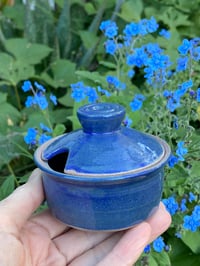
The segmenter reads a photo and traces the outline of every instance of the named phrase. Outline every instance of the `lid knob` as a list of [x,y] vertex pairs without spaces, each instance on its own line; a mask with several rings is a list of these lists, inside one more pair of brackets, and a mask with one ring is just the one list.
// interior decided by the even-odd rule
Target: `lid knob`
[[96,103],[94,104],[90,104],[83,106],[78,109],[77,114],[79,120],[83,128],[83,131],[89,133],[103,133],[115,131],[119,129],[122,121],[123,121],[125,114],[125,108],[122,106],[118,104],[110,103]]

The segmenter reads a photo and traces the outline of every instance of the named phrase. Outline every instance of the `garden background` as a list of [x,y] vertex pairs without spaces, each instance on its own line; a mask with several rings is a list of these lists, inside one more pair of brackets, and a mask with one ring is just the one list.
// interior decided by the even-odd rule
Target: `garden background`
[[163,193],[163,202],[173,218],[172,225],[165,234],[146,247],[137,265],[164,266],[198,266],[200,262],[200,143],[200,37],[200,0],[194,0],[108,0],[95,0],[91,1],[81,0],[0,0],[0,199],[6,197],[18,186],[24,183],[35,166],[33,160],[34,150],[48,139],[81,127],[75,115],[77,108],[85,103],[100,101],[121,103],[126,109],[127,115],[123,125],[159,136],[168,142],[172,150],[172,155],[165,170],[165,181]]

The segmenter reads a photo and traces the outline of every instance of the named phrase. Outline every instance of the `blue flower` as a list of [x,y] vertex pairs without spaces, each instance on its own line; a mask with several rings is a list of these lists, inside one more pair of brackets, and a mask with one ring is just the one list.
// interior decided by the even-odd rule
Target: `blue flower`
[[186,203],[186,199],[184,197],[181,201],[180,206],[180,210],[181,212],[185,212],[187,209]]
[[139,48],[135,48],[134,53],[132,54],[127,55],[127,59],[126,61],[127,65],[132,66],[136,66],[140,68],[140,67],[144,66],[146,61],[147,61],[147,53],[146,55],[145,51],[143,47]]
[[165,244],[162,237],[161,236],[159,237],[153,241],[153,247],[155,251],[160,253],[161,252],[162,252],[165,246]]
[[117,49],[117,45],[116,45],[115,41],[111,40],[107,40],[105,43],[106,54],[107,53],[113,55],[114,55]]
[[106,21],[101,22],[100,26],[100,30],[102,30],[103,31],[105,36],[109,38],[112,38],[116,36],[118,31],[118,28],[115,22],[113,21],[108,20]]
[[132,111],[136,111],[141,109],[142,107],[143,102],[140,100],[136,98],[130,103],[131,110],[132,108]]
[[40,123],[40,128],[41,128],[43,132],[47,132],[51,133],[53,131],[51,129],[42,123]]
[[176,71],[178,72],[185,71],[187,69],[188,65],[188,61],[189,61],[188,57],[179,57],[177,60],[177,66]]
[[130,127],[132,123],[132,119],[131,119],[127,116],[126,116],[123,122],[124,126],[129,127]]
[[179,53],[183,55],[186,55],[188,52],[192,47],[191,43],[188,39],[184,39],[182,42],[182,43],[178,48]]
[[136,111],[141,109],[143,104],[143,102],[145,99],[144,95],[140,94],[136,94],[134,98],[130,103],[130,108],[131,106],[132,111]]
[[137,23],[131,22],[131,23],[126,25],[124,31],[123,29],[123,33],[125,34],[125,39],[128,38],[130,38],[139,34],[139,25]]
[[157,31],[157,30],[159,26],[155,18],[152,16],[149,20],[148,19],[146,24],[147,26],[147,30],[149,33],[153,33],[153,32]]
[[107,75],[106,80],[111,88],[113,87],[118,90],[124,90],[126,88],[126,84],[121,82],[117,77],[112,76],[108,76]]
[[168,162],[169,167],[172,168],[178,163],[178,158],[172,154],[169,159]]
[[195,232],[198,228],[200,225],[200,221],[195,219],[195,216],[191,215],[192,216],[186,215],[184,218],[183,228],[184,228],[193,232]]
[[196,201],[196,196],[191,192],[189,192],[189,201],[190,203],[194,201]]
[[164,29],[162,29],[159,33],[160,36],[162,36],[167,39],[170,39],[171,35],[171,34],[168,30]]
[[170,250],[170,246],[169,245],[165,245],[164,250],[167,252],[171,251]]
[[87,87],[87,91],[86,94],[88,97],[88,99],[89,103],[93,103],[97,101],[98,97],[98,95],[95,88],[91,87]]
[[26,100],[25,105],[28,109],[29,108],[33,105],[35,101],[34,102],[34,97],[32,96],[28,96]]
[[163,52],[164,51],[160,48],[159,44],[155,43],[149,43],[144,46],[146,51],[147,51],[147,53],[151,55],[155,54],[159,54]]
[[35,145],[36,143],[36,139],[38,132],[35,128],[29,128],[26,135],[24,137],[25,144],[26,143],[30,145]]
[[45,92],[46,90],[42,85],[37,82],[34,82],[35,87],[40,91]]
[[200,47],[196,47],[192,49],[192,56],[191,56],[193,60],[198,61],[200,60]]
[[192,213],[192,215],[194,219],[194,220],[199,221],[200,221],[200,205],[196,205]]
[[[180,101],[181,97],[185,95],[189,88],[193,86],[193,81],[191,80],[190,80],[183,82],[179,87],[173,94],[173,101],[177,102],[180,106]],[[178,107],[177,105],[176,109]]]
[[178,149],[177,147],[176,153],[178,156],[178,160],[180,161],[184,161],[185,160],[183,156],[187,154],[188,150],[188,149],[184,147],[184,142],[183,141],[179,141],[177,145]]
[[200,88],[197,89],[197,94],[196,98],[197,102],[200,102]]
[[57,97],[55,95],[51,94],[50,95],[50,100],[54,103],[52,104],[57,105]]
[[132,69],[130,69],[127,74],[129,78],[133,78],[135,74],[135,71]]
[[148,64],[152,69],[154,71],[158,70],[163,69],[169,66],[170,62],[169,64],[169,57],[165,55],[160,54],[156,54],[156,53],[151,56],[153,57],[148,60]]
[[28,81],[30,80],[26,81],[23,83],[22,90],[25,92],[30,91],[32,87],[32,85],[30,81]]
[[173,215],[177,212],[179,208],[178,204],[173,196],[170,197],[166,199],[163,199],[162,201],[165,206],[167,211],[172,215]]
[[50,136],[45,134],[41,134],[41,135],[38,141],[38,144],[41,145],[53,137]]
[[181,238],[182,236],[180,232],[176,232],[175,235],[177,238]]
[[111,95],[112,94],[108,91],[104,89],[102,89],[99,85],[97,88],[98,92],[102,93],[100,94],[107,96],[105,97],[110,97]]
[[144,249],[144,253],[146,253],[146,254],[150,252],[151,250],[151,245],[149,243]]
[[176,119],[178,118],[174,119],[173,123],[173,127],[176,129],[180,128],[179,127],[178,119]]
[[48,106],[48,102],[45,96],[41,93],[37,93],[34,97],[34,104],[37,104],[41,110],[43,110],[47,108]]
[[71,97],[77,102],[79,102],[83,100],[83,98],[84,100],[86,96],[86,92],[85,87],[83,83],[84,82],[76,82],[78,83],[72,84],[70,85],[72,89]]
[[179,106],[180,108],[180,104],[179,100],[173,98],[169,98],[167,102],[167,106],[166,106],[167,108],[170,112],[174,112]]
[[183,87],[181,88],[186,90],[192,87],[193,86],[193,82],[190,78],[190,80],[188,80],[182,83],[181,87]]
[[164,90],[163,95],[165,98],[168,98],[173,96],[173,93],[172,92],[168,90]]
[[190,89],[189,94],[192,98],[195,98],[196,96],[196,94],[194,90],[191,90]]
[[106,82],[107,81],[109,85],[116,87],[116,88],[119,87],[120,83],[120,82],[116,77],[112,76],[107,76],[106,78]]

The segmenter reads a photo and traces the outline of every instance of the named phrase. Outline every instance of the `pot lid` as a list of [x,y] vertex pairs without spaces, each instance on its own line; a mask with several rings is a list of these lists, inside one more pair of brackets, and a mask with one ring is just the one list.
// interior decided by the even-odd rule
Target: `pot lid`
[[57,138],[44,148],[42,155],[42,160],[47,161],[51,159],[55,156],[62,153],[68,153],[63,172],[72,175],[82,175],[89,176],[90,174],[103,175],[123,174],[132,171],[145,171],[145,169],[153,168],[163,160],[163,165],[169,156],[169,147],[163,140],[148,134],[142,133],[136,130],[122,126],[122,122],[125,116],[125,111],[124,107],[118,104],[110,103],[96,103],[83,106],[78,109],[77,115],[82,126],[82,129],[65,134]]

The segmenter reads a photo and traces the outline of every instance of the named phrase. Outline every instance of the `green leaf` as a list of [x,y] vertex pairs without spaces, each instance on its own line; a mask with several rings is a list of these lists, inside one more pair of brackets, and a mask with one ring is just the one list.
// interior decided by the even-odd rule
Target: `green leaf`
[[66,129],[64,125],[62,124],[57,124],[53,131],[53,137],[55,137],[61,135],[65,132]]
[[0,189],[0,200],[4,199],[6,197],[13,192],[13,191],[15,187],[15,183],[14,176],[12,175],[8,176],[7,176],[5,180],[1,186]]
[[15,134],[17,134],[18,133],[13,133],[6,136],[5,136],[2,134],[0,134],[0,169],[5,163],[5,165],[7,164],[13,159],[20,156],[19,151],[18,151],[13,143],[14,137],[15,139]]
[[55,0],[55,2],[59,7],[63,8],[64,2],[64,0]]
[[53,72],[53,77],[54,81],[58,84],[58,87],[64,87],[69,85],[77,81],[77,78],[75,74],[76,64],[71,62],[71,61],[63,59],[58,59],[58,60],[54,62],[51,66],[51,68]]
[[115,70],[117,66],[115,66],[117,65],[111,62],[105,61],[100,61],[99,64],[104,66],[110,69],[114,69]]
[[181,240],[191,249],[193,253],[198,254],[200,254],[200,235],[199,231],[195,232],[188,231],[184,231],[184,234],[183,232]]
[[136,21],[136,22],[140,20],[141,19],[141,15],[143,10],[143,1],[141,0],[130,0],[128,1],[124,1],[124,2],[121,8],[121,13],[118,15],[126,21],[130,22],[132,21]]
[[[171,247],[170,255],[171,261],[171,265],[174,266],[197,266],[199,265],[200,257],[199,255],[196,255],[192,253],[190,247],[183,242],[182,239],[178,239],[173,236],[168,240],[168,243]],[[192,231],[191,233],[193,234]]]
[[7,18],[12,20],[12,23],[14,23],[16,28],[21,29],[19,30],[23,30],[24,28],[24,14],[25,14],[24,10],[24,6],[20,4],[15,4],[14,8],[11,6],[7,6],[3,9],[3,13]]
[[58,99],[59,103],[60,103],[65,106],[68,107],[73,107],[74,103],[74,101],[71,96],[71,90],[68,90],[66,94]]
[[7,93],[4,93],[0,92],[0,104],[4,103],[5,101],[6,103],[7,97]]
[[41,112],[32,112],[32,110],[28,109],[25,115],[27,115],[28,120],[25,124],[23,128],[25,132],[28,128],[40,128],[40,123],[45,123],[43,124],[48,125],[47,122],[47,121],[43,113]]
[[6,81],[11,84],[11,85],[16,86],[19,81],[27,79],[34,75],[34,67],[25,63],[21,62],[23,61],[16,60],[11,56],[5,53],[0,53],[0,78]]
[[88,15],[94,15],[97,11],[94,6],[93,3],[89,2],[88,2],[84,4],[84,8]]
[[39,44],[33,44],[29,43],[26,39],[18,38],[12,38],[5,41],[5,45],[8,52],[14,55],[14,56],[17,60],[26,64],[27,65],[32,65],[40,63],[42,59],[44,59],[52,50],[52,49],[45,45]]
[[182,254],[179,256],[174,260],[173,260],[171,265],[174,266],[199,266],[200,258],[200,256],[199,255],[195,255],[190,253],[188,254]]
[[84,48],[91,49],[89,48],[93,47],[94,43],[98,43],[97,42],[99,38],[94,34],[94,32],[89,31],[85,31],[81,30],[83,31],[79,31],[80,36],[84,46],[86,47]]
[[158,19],[162,21],[171,28],[175,28],[179,26],[189,26],[191,25],[191,21],[189,19],[188,15],[183,14],[182,12],[178,11],[173,7],[168,7],[170,8],[163,8],[163,11],[159,13],[158,18]]
[[71,121],[73,124],[73,130],[76,130],[81,128],[82,127],[77,116],[77,112],[78,108],[84,105],[85,104],[83,100],[82,102],[74,102],[74,106],[72,115],[67,117],[69,118],[67,119],[71,120]]
[[51,112],[50,111],[51,120],[52,124],[60,123],[64,123],[62,124],[66,123],[67,119],[68,116],[72,114],[72,108],[58,108],[60,109],[56,109]]
[[155,252],[152,252],[152,255],[154,259],[157,263],[157,265],[162,266],[169,266],[171,265],[170,258],[167,252],[163,251],[159,253]]
[[167,175],[166,177],[165,186],[169,188],[175,188],[179,187],[180,189],[184,189],[184,188],[183,184],[188,180],[186,179],[190,177],[189,176],[188,172],[184,168],[179,165],[175,165],[175,167],[173,167]]
[[192,166],[190,170],[190,176],[196,177],[200,177],[200,165],[199,161],[193,161],[192,164]]
[[13,66],[14,62],[13,57],[5,53],[0,53],[0,78],[11,82],[12,83],[13,70]]
[[153,266],[159,266],[159,265],[151,254],[151,252],[148,257],[148,265]]
[[72,31],[71,18],[71,1],[67,0],[64,0],[63,3],[62,11],[59,17],[57,26],[56,30],[57,36],[59,43],[59,47],[61,55],[64,58],[66,58],[69,52],[71,47],[72,38],[71,29]]
[[[170,254],[170,258],[172,262],[179,257],[183,256],[182,255],[191,253],[191,251],[187,245],[185,245],[181,239],[178,239],[178,238],[174,236],[174,233],[168,240],[168,245],[172,246],[171,247]],[[172,264],[173,266],[173,263]]]
[[9,126],[14,126],[19,120],[21,116],[17,109],[10,104],[6,102],[4,102],[0,104],[0,118],[1,124],[0,129],[0,133],[6,134],[8,130]]
[[83,79],[89,80],[96,84],[100,85],[104,87],[107,87],[107,83],[105,77],[101,75],[97,72],[81,71],[76,71],[76,74],[81,78],[85,78]]

